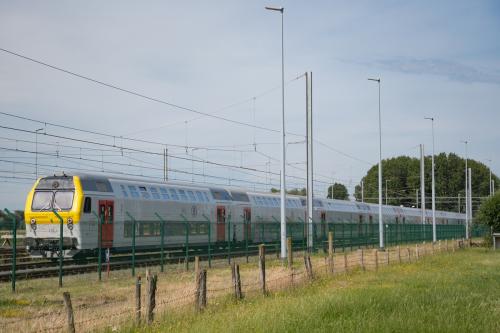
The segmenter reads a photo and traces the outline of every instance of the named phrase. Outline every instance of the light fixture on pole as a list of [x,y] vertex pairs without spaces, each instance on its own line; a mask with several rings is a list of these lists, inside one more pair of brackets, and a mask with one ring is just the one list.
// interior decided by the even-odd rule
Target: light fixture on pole
[[281,51],[282,73],[282,117],[281,138],[282,136],[281,144],[282,152],[281,156],[280,193],[281,200],[280,215],[280,225],[281,259],[283,260],[287,257],[286,240],[286,178],[285,167],[286,163],[285,142],[285,115],[284,92],[284,20],[284,7],[270,7],[266,6],[265,9],[267,10],[281,12]]
[[468,222],[469,214],[469,206],[468,179],[468,141],[460,141],[465,144],[465,219],[466,235],[466,239],[468,239],[469,231],[468,232],[469,224],[469,220]]
[[431,175],[432,181],[432,215],[433,235],[433,242],[435,243],[437,240],[436,224],[435,209],[435,168],[434,157],[435,153],[434,138],[434,118],[432,117],[426,117],[423,119],[430,120],[432,124],[432,157],[431,161],[432,165],[432,171]]
[[35,171],[36,179],[38,179],[38,132],[39,132],[45,129],[42,128],[40,128],[35,130]]
[[380,78],[376,79],[372,78],[368,78],[369,81],[374,81],[378,83],[378,100],[379,122],[379,156],[378,177],[379,199],[379,246],[382,251],[384,248],[384,240],[382,208],[382,138],[381,121],[380,92],[381,86],[381,82]]

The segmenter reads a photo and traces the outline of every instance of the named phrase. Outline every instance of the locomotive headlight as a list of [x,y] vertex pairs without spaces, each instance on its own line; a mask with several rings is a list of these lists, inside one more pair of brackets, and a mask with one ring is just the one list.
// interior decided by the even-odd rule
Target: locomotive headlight
[[32,218],[30,221],[30,226],[33,231],[36,231],[37,228],[36,219]]
[[70,231],[73,230],[73,220],[72,218],[68,218],[67,221],[67,226]]

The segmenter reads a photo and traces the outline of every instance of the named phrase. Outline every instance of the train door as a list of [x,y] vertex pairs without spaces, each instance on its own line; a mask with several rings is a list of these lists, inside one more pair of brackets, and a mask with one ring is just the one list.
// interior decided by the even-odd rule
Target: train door
[[114,218],[114,202],[109,200],[99,200],[99,212],[102,225],[102,239],[101,246],[105,248],[110,248],[113,246]]
[[218,206],[217,209],[217,241],[225,241],[225,233],[226,215],[226,211],[224,206]]
[[250,241],[252,240],[251,223],[251,208],[247,207],[243,209],[243,215],[245,230],[245,239]]

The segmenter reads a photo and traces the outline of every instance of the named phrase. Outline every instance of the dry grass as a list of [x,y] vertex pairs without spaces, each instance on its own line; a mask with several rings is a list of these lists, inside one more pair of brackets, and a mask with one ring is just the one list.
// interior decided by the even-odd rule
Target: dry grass
[[[18,281],[16,294],[10,293],[10,284],[0,284],[0,324],[5,332],[45,331],[60,331],[66,328],[66,315],[62,300],[62,292],[67,291],[71,293],[77,331],[91,331],[109,329],[113,330],[131,326],[135,309],[135,278],[131,277],[130,270],[111,272],[109,279],[104,272],[102,282],[97,282],[97,273],[64,277],[64,288],[58,288],[57,278]],[[194,308],[194,271],[183,271],[180,263],[176,265],[167,265],[165,273],[158,273],[157,295],[155,311],[159,314],[166,312],[192,312]],[[306,283],[308,279],[303,268],[302,253],[295,253],[295,260],[293,269],[286,268],[274,255],[267,255],[266,264],[266,279],[268,291],[275,292]],[[217,305],[232,293],[231,273],[226,260],[213,261],[213,268],[208,270],[207,287],[207,298],[210,306]],[[364,250],[362,260],[361,251],[334,254],[334,274],[361,269],[372,270],[377,269],[375,250]],[[243,292],[247,298],[260,293],[259,271],[257,267],[256,258],[252,257],[248,264],[243,257],[234,260],[240,265],[240,270]],[[408,247],[391,248],[384,252],[378,252],[378,266],[416,260],[417,248],[413,245]],[[326,257],[318,254],[311,257],[315,276],[331,275]],[[431,244],[419,244],[419,257],[433,253]],[[145,276],[145,268],[135,269],[138,275]],[[347,287],[346,282],[339,282],[339,288]],[[159,267],[149,267],[154,272],[159,272]],[[444,241],[441,246],[441,252],[446,250]],[[144,286],[142,304],[145,304]],[[436,244],[434,252],[440,251]],[[207,263],[202,261],[202,267],[206,267]],[[448,247],[451,253],[451,241]]]

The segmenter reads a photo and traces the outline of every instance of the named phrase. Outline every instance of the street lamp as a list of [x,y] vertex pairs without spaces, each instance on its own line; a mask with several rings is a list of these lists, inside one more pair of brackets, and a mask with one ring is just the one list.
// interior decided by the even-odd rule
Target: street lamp
[[284,7],[270,7],[266,6],[265,9],[272,11],[277,11],[281,13],[281,45],[282,79],[282,117],[281,138],[282,136],[281,144],[282,152],[281,156],[280,191],[281,202],[280,219],[280,227],[281,257],[284,261],[287,255],[286,251],[286,187],[285,180],[286,182],[285,171],[286,158],[285,151],[285,115],[284,92],[284,22]]
[[42,128],[40,128],[35,130],[35,171],[36,179],[38,179],[38,132],[39,132],[45,129]]
[[382,147],[381,118],[380,95],[380,90],[381,82],[380,78],[376,79],[368,78],[369,81],[374,81],[378,83],[378,103],[379,109],[378,107],[379,115],[379,155],[378,178],[379,200],[379,238],[380,242],[379,245],[381,250],[385,249],[384,248],[384,238],[383,227],[382,204]]
[[466,239],[468,239],[469,231],[468,233],[469,221],[468,223],[469,212],[468,183],[468,141],[460,141],[465,144],[465,213]]
[[434,118],[432,117],[426,117],[423,119],[430,120],[432,124],[432,160],[431,158],[432,164],[432,213],[433,235],[433,242],[435,243],[437,240],[436,224],[435,211],[435,168],[434,157],[435,153],[434,140]]

